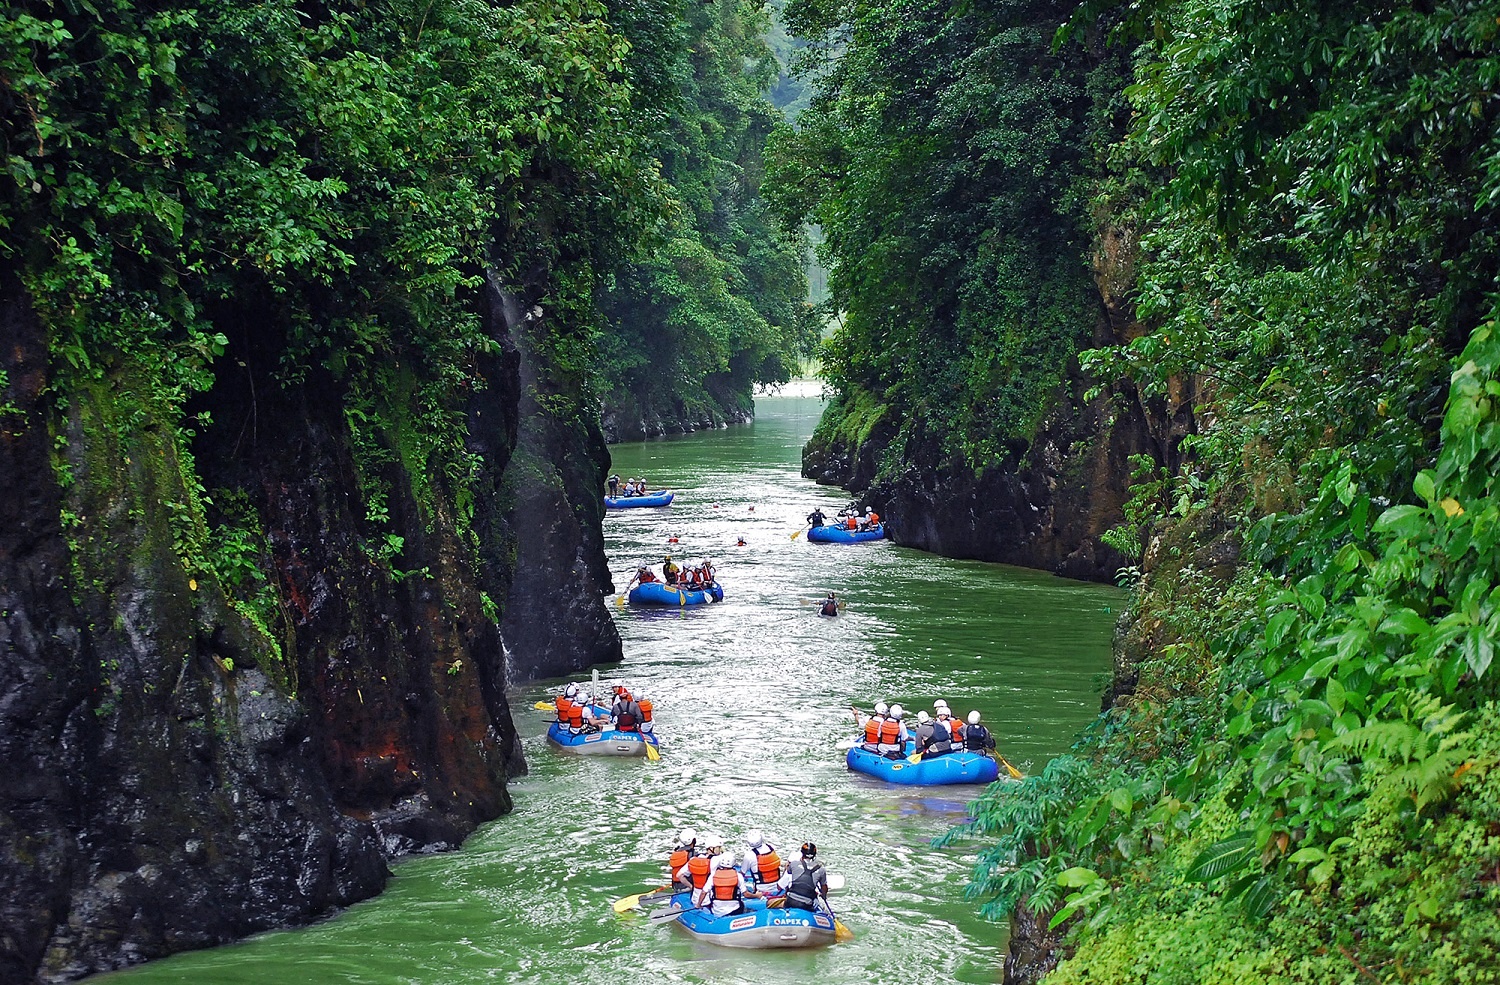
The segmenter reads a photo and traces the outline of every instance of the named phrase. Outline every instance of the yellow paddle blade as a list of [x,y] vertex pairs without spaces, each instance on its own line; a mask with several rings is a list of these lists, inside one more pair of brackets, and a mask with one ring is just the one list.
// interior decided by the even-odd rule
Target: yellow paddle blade
[[790,537],[791,540],[794,541],[804,532],[800,529],[793,533]]
[[627,595],[623,593],[616,597],[615,602],[616,607],[623,607]]
[[1006,768],[1012,778],[1018,780],[1024,778],[1024,775],[1011,764],[1003,757],[998,757],[1000,761]]
[[554,702],[538,701],[534,705],[535,710],[554,710],[556,706]]
[[636,894],[616,900],[612,905],[612,908],[615,913],[623,913],[638,906],[641,896],[646,894]]
[[906,758],[908,762],[914,764],[920,763],[922,759],[922,753],[914,753]]
[[661,757],[656,745],[648,742],[646,745],[646,756],[649,761],[659,761]]
[[835,919],[835,938],[836,942],[845,942],[852,941],[856,935],[840,920]]

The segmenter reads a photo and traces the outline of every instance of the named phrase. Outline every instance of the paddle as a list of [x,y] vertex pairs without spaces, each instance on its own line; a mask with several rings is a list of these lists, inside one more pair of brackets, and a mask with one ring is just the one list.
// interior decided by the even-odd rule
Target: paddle
[[643,735],[643,740],[646,746],[646,756],[649,761],[655,762],[661,759],[656,743],[647,739]]
[[996,752],[996,756],[1005,767],[1013,779],[1019,780],[1024,778],[1024,775],[1005,759]]
[[639,570],[634,576],[633,576],[619,595],[615,598],[615,605],[618,607],[623,607],[627,595],[629,591],[635,584],[639,576]]
[[[790,540],[794,541],[805,532],[803,529],[799,529],[790,536]],[[808,530],[812,529],[809,526]]]
[[838,919],[827,899],[826,894],[822,901],[829,914],[829,916],[833,918],[835,927],[835,942],[845,942],[852,941],[855,936],[852,931]]
[[540,701],[540,700],[534,703],[534,708],[540,711],[555,710],[555,702]]
[[687,910],[680,908],[672,907],[658,913],[650,915],[647,919],[654,924],[661,924],[676,921]]
[[645,893],[628,896],[617,900],[611,905],[615,913],[622,913],[636,908],[644,902],[652,902],[663,899],[670,899],[673,893],[664,891],[671,887],[658,887]]
[[836,751],[847,751],[863,743],[860,738],[842,740],[835,745]]

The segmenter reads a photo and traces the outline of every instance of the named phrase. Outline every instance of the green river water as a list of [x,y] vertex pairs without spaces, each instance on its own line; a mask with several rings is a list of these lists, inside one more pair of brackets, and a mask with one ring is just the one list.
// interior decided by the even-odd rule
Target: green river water
[[[679,492],[671,508],[613,512],[604,520],[607,549],[620,587],[637,561],[660,563],[674,534],[676,559],[713,557],[726,601],[697,609],[642,611],[611,605],[625,643],[626,662],[601,674],[643,688],[656,702],[661,762],[563,756],[547,747],[544,716],[531,706],[563,682],[538,682],[511,695],[531,774],[513,784],[515,812],[478,830],[459,852],[402,862],[384,894],[320,924],[174,957],[106,977],[133,984],[322,982],[421,985],[494,981],[562,985],[583,981],[638,982],[866,983],[877,978],[987,984],[1000,980],[1005,928],[982,920],[962,894],[975,848],[932,849],[928,842],[962,819],[978,787],[895,788],[848,771],[835,743],[854,734],[849,705],[899,700],[913,713],[943,696],[960,715],[979,709],[1008,760],[1029,773],[1066,748],[1095,713],[1119,592],[1021,569],[939,558],[888,544],[820,545],[790,539],[814,505],[837,509],[848,497],[799,477],[800,451],[823,406],[816,398],[761,397],[753,425],[612,448],[615,470]],[[733,846],[758,825],[785,854],[807,839],[848,886],[831,901],[857,939],[812,952],[737,951],[693,941],[677,928],[611,912],[611,901],[657,884],[676,829],[721,830]],[[841,618],[819,618],[811,602],[831,589],[849,602]]]

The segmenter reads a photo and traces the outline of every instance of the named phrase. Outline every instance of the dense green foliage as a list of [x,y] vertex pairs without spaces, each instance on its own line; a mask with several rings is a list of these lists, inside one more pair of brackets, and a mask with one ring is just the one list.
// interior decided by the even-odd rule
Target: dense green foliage
[[[1497,981],[1493,942],[1500,937],[1500,681],[1491,664],[1500,641],[1500,243],[1500,7],[1493,3],[1315,5],[1189,1],[1135,6],[1121,35],[1148,28],[1129,97],[1137,115],[1100,203],[1143,230],[1138,309],[1157,329],[1123,349],[1092,354],[1097,372],[1127,371],[1149,389],[1193,373],[1207,386],[1188,466],[1168,481],[1147,473],[1136,519],[1157,517],[1131,613],[1130,650],[1140,675],[1129,698],[1101,717],[1076,751],[1018,789],[987,794],[966,834],[999,839],[984,855],[974,889],[996,916],[1023,907],[1073,923],[1077,953],[1050,981]],[[1227,546],[1238,559],[1231,577],[1194,562]]]
[[811,41],[806,55],[818,92],[795,132],[779,141],[768,193],[791,222],[817,222],[827,238],[819,251],[829,268],[830,309],[843,319],[822,352],[824,376],[843,399],[829,415],[861,393],[871,395],[902,428],[897,442],[924,432],[980,468],[1027,444],[1057,390],[1067,363],[1093,332],[1099,304],[1083,259],[1089,239],[1087,177],[1097,169],[1096,143],[1111,127],[1108,109],[1120,66],[1073,47],[1054,53],[1051,38],[1068,7],[1043,0],[958,5],[930,0],[884,2],[792,0],[785,11],[793,32]]
[[660,106],[638,108],[644,120],[661,116],[662,127],[650,143],[677,207],[663,222],[641,259],[622,270],[603,302],[609,330],[602,341],[606,405],[626,413],[662,414],[698,419],[748,410],[754,384],[783,381],[815,340],[807,311],[801,236],[784,236],[759,196],[763,144],[782,119],[763,97],[778,68],[763,40],[769,23],[762,5],[743,0],[664,4],[651,19],[630,22],[630,35],[641,55],[634,62],[640,91],[653,96],[648,86],[660,87]]
[[274,607],[251,569],[264,558],[259,522],[232,490],[206,491],[193,466],[193,440],[215,424],[192,403],[222,376],[273,369],[274,385],[337,391],[355,458],[372,562],[398,577],[403,538],[391,523],[392,482],[407,483],[427,522],[469,527],[477,462],[467,446],[466,397],[486,384],[479,358],[498,349],[482,322],[485,277],[544,313],[524,330],[541,384],[533,395],[560,421],[596,414],[599,392],[640,385],[703,401],[705,376],[733,402],[756,381],[784,379],[806,329],[800,246],[765,220],[757,195],[760,147],[778,119],[759,94],[775,70],[759,40],[764,15],[754,4],[562,0],[240,4],[213,0],[174,9],[110,0],[99,4],[14,3],[0,30],[0,102],[5,159],[0,256],[26,287],[51,338],[60,411],[84,381],[109,381],[129,426],[164,425],[174,433],[185,496],[180,554],[188,571],[217,574],[252,619]]

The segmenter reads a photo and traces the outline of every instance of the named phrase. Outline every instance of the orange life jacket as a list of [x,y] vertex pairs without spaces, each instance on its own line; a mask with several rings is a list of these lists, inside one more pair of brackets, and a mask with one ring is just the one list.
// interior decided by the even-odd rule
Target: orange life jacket
[[682,847],[674,851],[669,858],[668,864],[670,877],[675,878],[676,874],[683,866],[688,864],[690,857],[690,850],[686,847]]
[[854,516],[846,518],[845,525],[848,530],[855,530],[857,527],[857,520]]
[[734,868],[720,868],[714,871],[712,878],[712,887],[713,899],[719,901],[732,901],[740,898],[740,875]]
[[649,723],[653,721],[653,702],[648,698],[637,702],[642,712],[642,723]]
[[779,855],[773,848],[763,853],[757,853],[756,862],[756,873],[758,881],[763,884],[775,882],[779,879],[781,863]]
[[880,729],[880,741],[885,744],[895,745],[899,740],[900,736],[900,724],[895,718],[887,718],[882,721]]
[[639,583],[643,584],[656,582],[658,580],[653,571],[648,570],[639,574],[638,579]]
[[878,513],[871,511],[868,515],[869,522],[872,526],[880,524],[880,517]]
[[881,724],[883,720],[878,717],[873,716],[867,719],[864,729],[865,742],[879,744],[881,735]]
[[556,700],[558,711],[558,722],[574,729],[581,729],[583,725],[583,706],[579,703],[560,695]]
[[687,863],[689,872],[689,879],[695,889],[702,889],[708,880],[710,869],[710,862],[707,856],[695,856]]

